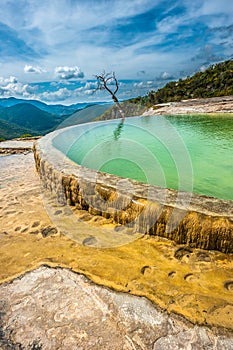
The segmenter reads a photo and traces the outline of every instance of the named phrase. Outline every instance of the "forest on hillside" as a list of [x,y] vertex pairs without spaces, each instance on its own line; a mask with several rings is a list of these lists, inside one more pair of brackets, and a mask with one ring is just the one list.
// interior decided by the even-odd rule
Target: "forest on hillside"
[[186,99],[216,97],[233,95],[233,59],[228,60],[211,66],[204,71],[195,73],[193,76],[167,83],[164,87],[159,89],[156,91],[151,91],[144,97],[138,96],[130,101],[144,106],[149,107],[156,104],[163,103],[180,101]]

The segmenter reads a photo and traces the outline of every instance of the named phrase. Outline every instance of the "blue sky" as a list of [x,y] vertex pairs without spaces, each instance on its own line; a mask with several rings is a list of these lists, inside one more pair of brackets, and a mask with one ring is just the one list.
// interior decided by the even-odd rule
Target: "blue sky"
[[118,97],[123,99],[147,93],[151,89],[156,89],[172,79],[178,79],[204,69],[211,64],[233,57],[233,2],[228,0],[75,0],[0,0],[0,97],[36,98],[49,103],[67,103],[108,99],[106,93],[93,93],[96,87],[93,76],[104,71],[114,71],[121,83]]

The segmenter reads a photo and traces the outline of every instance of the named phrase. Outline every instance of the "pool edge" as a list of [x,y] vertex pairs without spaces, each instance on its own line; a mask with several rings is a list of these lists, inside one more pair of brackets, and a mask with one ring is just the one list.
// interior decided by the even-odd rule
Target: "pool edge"
[[179,244],[186,244],[194,248],[200,248],[210,250],[218,250],[224,253],[233,253],[233,201],[223,200],[212,197],[205,196],[167,189],[145,184],[129,179],[123,179],[117,176],[103,173],[82,167],[74,163],[52,146],[52,139],[64,130],[60,129],[47,135],[34,143],[33,149],[36,167],[44,187],[56,195],[59,201],[65,202],[69,205],[75,206],[79,209],[84,209],[95,215],[101,215],[107,218],[112,217],[117,224],[135,227],[141,233],[163,237],[174,241]]

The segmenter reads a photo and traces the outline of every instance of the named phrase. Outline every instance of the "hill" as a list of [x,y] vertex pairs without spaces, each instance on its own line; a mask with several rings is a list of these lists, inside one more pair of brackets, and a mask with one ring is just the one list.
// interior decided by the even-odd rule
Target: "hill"
[[74,125],[91,122],[97,118],[101,115],[112,106],[111,105],[106,103],[102,105],[97,105],[89,106],[85,108],[80,111],[78,111],[63,121],[59,126],[59,128],[63,128],[69,126]]
[[[155,91],[151,91],[145,96],[139,96],[135,98],[121,102],[121,106],[124,112],[127,117],[141,115],[149,108],[155,105],[160,104],[185,100],[209,98],[225,96],[233,96],[233,59],[229,60],[225,61],[211,66],[203,72],[198,72],[191,77],[177,81],[173,81],[168,83],[162,88]],[[121,118],[121,117],[117,108],[114,104],[113,106],[97,119],[101,120]]]
[[[8,98],[0,98],[0,107],[11,107],[18,104],[26,103],[34,106],[42,110],[55,115],[57,116],[64,117],[71,115],[80,110],[87,107],[88,106],[93,105],[93,103],[87,102],[74,104],[70,105],[54,104],[47,104],[43,102],[36,100],[31,100],[19,99],[12,97]],[[99,102],[94,103],[98,105]]]
[[173,81],[168,83],[162,88],[156,91],[150,91],[145,97],[138,97],[130,100],[131,102],[140,104],[149,107],[153,105],[161,103],[174,102],[188,99],[227,96],[233,95],[233,59],[231,59],[220,63],[212,65],[203,72],[198,72],[191,77],[177,81]]
[[38,133],[30,129],[28,129],[24,127],[20,127],[19,125],[12,123],[10,123],[4,120],[0,119],[0,139],[10,139],[18,137],[24,134],[38,135]]
[[36,107],[30,104],[23,103],[8,107],[0,110],[0,119],[7,121],[7,122],[16,124],[24,128],[30,129],[36,131],[40,134],[46,133],[51,130],[61,121],[58,117],[51,114],[47,112],[43,111]]
[[[58,115],[47,112],[37,107],[33,104],[25,102],[27,100],[20,100],[13,98],[8,99],[0,99],[0,119],[1,123],[0,134],[0,138],[9,139],[23,135],[21,134],[43,135],[59,127],[59,128],[82,123],[89,122],[93,120],[100,115],[107,109],[109,108],[109,104],[100,104],[80,103],[76,105],[67,106],[59,105],[52,105],[60,111]],[[77,105],[86,107],[77,111],[71,115],[61,115],[62,108],[70,107],[70,111]],[[39,106],[40,105],[40,101],[37,101]],[[11,105],[8,107],[3,107],[7,105]],[[23,101],[23,103],[19,103],[19,101]],[[41,104],[43,107],[42,101]]]
[[[133,103],[129,100],[130,101],[125,101],[121,102],[121,107],[126,117],[137,116],[142,115],[143,113],[146,109],[146,107],[139,103]],[[119,112],[119,109],[115,106],[117,105],[113,105],[112,107],[107,109],[101,116],[95,118],[99,121],[103,120],[116,119],[121,118],[121,116]]]

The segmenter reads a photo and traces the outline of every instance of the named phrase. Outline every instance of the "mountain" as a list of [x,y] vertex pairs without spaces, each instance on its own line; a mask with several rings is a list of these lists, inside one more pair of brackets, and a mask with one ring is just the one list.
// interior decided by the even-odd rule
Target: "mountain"
[[0,118],[0,139],[9,139],[18,137],[24,134],[38,135],[38,133],[33,131],[30,129],[25,128],[13,123],[10,123],[4,120],[1,120]]
[[0,110],[0,119],[4,120],[10,123],[13,123],[25,128],[35,130],[33,131],[38,131],[39,134],[43,134],[51,130],[61,121],[58,117],[51,114],[47,112],[43,111],[36,107],[30,104],[24,103],[8,107]]
[[107,104],[89,106],[85,108],[80,111],[78,111],[69,117],[64,120],[59,126],[59,128],[63,128],[68,126],[80,124],[89,122],[93,121],[100,116],[107,110],[111,107],[112,104],[109,104],[105,103]]
[[186,79],[181,79],[178,81],[173,81],[168,83],[162,88],[156,91],[150,91],[147,96],[142,97],[138,97],[130,100],[131,102],[138,103],[145,106],[149,107],[156,104],[176,101],[180,101],[185,99],[202,98],[214,97],[223,96],[228,96],[233,95],[233,59],[232,59],[212,65],[209,68],[202,72],[198,72],[191,77],[187,77]]
[[[97,104],[95,105],[87,103],[80,104],[75,105],[83,105],[83,106],[90,105],[90,106],[78,111],[72,115],[69,115],[53,114],[41,109],[30,103],[25,102],[25,100],[20,100],[12,98],[7,99],[0,99],[2,105],[0,103],[0,120],[1,124],[0,133],[0,138],[9,139],[23,135],[21,134],[43,135],[55,129],[92,121],[93,120],[104,112],[109,106],[109,104]],[[70,106],[55,105],[61,111],[62,107],[66,108]],[[41,104],[38,100],[37,106]],[[72,105],[70,110],[76,106]],[[9,107],[3,107],[3,106],[10,105]],[[23,103],[19,103],[19,101],[23,101]]]
[[[26,103],[34,106],[42,110],[55,115],[63,117],[74,114],[75,112],[93,104],[93,103],[87,102],[74,104],[66,106],[67,105],[57,104],[47,104],[37,100],[31,100],[19,99],[12,97],[8,98],[0,98],[0,107],[10,107],[14,106],[18,104]],[[100,104],[102,102],[95,102],[94,104]]]
[[37,100],[31,100],[19,99],[12,97],[8,97],[10,98],[0,98],[0,106],[5,107],[10,107],[16,105],[16,104],[27,103],[31,104],[41,109],[44,108],[46,108],[47,105],[44,103]]

